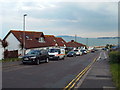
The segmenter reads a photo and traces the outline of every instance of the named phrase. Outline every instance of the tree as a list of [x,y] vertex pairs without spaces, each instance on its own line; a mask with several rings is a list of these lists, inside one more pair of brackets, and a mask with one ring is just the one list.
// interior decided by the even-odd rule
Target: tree
[[2,54],[4,54],[4,58],[7,58],[8,54],[8,50],[5,50],[5,49],[8,45],[8,42],[4,40],[0,41],[2,42],[2,46],[4,49],[4,53]]
[[107,49],[109,49],[109,45],[110,46],[108,43],[105,47]]
[[5,52],[5,48],[8,46],[8,42],[4,40],[2,42],[2,46],[4,49]]
[[19,47],[21,50],[24,48],[24,45],[21,43],[20,42]]

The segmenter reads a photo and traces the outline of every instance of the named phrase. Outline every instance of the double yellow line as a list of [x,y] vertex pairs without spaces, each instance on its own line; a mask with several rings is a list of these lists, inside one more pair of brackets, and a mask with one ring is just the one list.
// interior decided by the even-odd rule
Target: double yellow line
[[67,86],[64,86],[66,87],[62,90],[69,90],[73,88],[80,79],[89,69],[96,60],[98,58],[95,58],[88,66],[75,77]]

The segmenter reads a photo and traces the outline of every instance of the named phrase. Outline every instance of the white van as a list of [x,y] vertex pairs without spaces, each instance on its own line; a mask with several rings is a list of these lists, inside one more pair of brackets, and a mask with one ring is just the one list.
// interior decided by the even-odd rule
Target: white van
[[49,58],[50,59],[55,59],[59,60],[60,59],[64,59],[65,57],[65,49],[55,48],[50,49],[48,50]]

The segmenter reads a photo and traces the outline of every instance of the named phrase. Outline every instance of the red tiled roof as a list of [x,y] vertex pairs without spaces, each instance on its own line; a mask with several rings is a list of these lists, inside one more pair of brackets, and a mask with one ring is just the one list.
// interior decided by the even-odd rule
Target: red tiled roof
[[67,47],[78,47],[85,46],[86,48],[86,45],[73,41],[69,41],[71,42],[67,42]]
[[4,39],[4,41],[11,32],[16,38],[17,38],[19,42],[23,44],[23,38],[24,32],[26,37],[25,38],[25,48],[28,48],[26,49],[31,48],[42,47],[46,47],[47,46],[46,43],[42,43],[38,42],[37,38],[38,39],[41,37],[45,38],[44,37],[44,36],[43,32],[39,32],[29,31],[19,31],[11,30]]
[[45,40],[49,45],[50,46],[55,46],[57,44],[59,46],[63,46],[63,48],[66,44],[66,42],[61,38],[56,37],[53,35],[45,35]]
[[[6,36],[4,39],[5,40],[11,32],[17,39],[22,45],[23,43],[23,39],[24,37],[23,37],[25,33],[25,46],[26,49],[35,48],[43,47],[56,46],[56,44],[59,46],[65,46],[66,44],[66,42],[61,38],[56,37],[53,35],[44,35],[43,32],[28,31],[21,31],[11,30]],[[46,42],[40,42],[37,40],[41,37],[43,37],[45,41]]]
[[62,47],[66,46],[67,42],[66,44],[66,41],[59,37],[56,37],[56,40],[58,44],[58,46],[64,46]]
[[56,42],[55,41],[55,36],[53,35],[43,35],[45,36],[45,40],[49,47],[50,46],[55,46]]

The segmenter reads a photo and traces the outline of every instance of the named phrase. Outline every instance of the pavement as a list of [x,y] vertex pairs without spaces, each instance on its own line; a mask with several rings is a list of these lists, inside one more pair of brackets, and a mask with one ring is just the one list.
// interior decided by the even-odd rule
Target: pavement
[[96,61],[92,66],[88,72],[82,77],[84,78],[80,80],[83,80],[79,82],[77,86],[82,89],[83,88],[93,88],[97,90],[99,89],[106,90],[116,90],[115,86],[112,80],[112,77],[110,71],[109,60],[106,52],[104,51],[101,52],[99,57]]

